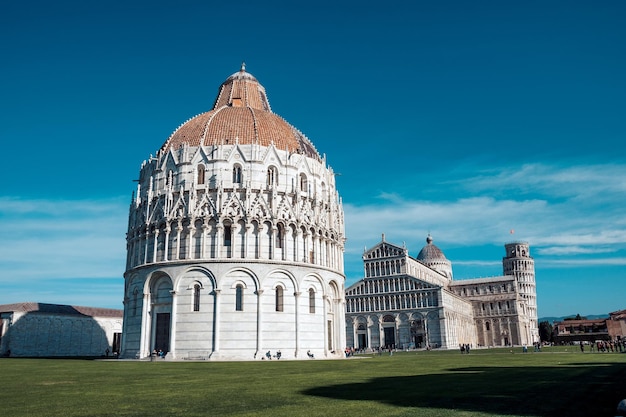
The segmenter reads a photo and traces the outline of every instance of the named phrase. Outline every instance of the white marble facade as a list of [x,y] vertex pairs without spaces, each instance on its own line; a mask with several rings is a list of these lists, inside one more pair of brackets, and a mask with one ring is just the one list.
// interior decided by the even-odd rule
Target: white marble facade
[[308,358],[307,351],[318,357],[337,357],[345,345],[345,278],[343,271],[344,225],[343,212],[332,169],[304,135],[272,112],[263,86],[243,68],[221,84],[213,109],[188,120],[176,130],[153,157],[142,163],[137,191],[132,200],[127,238],[127,265],[125,274],[124,323],[122,357],[145,358],[154,350],[167,352],[166,358],[185,359],[189,358],[261,360],[267,351],[281,351],[283,358]]
[[460,345],[481,346],[503,346],[531,344],[539,340],[537,320],[536,294],[534,262],[529,252],[529,245],[523,241],[505,244],[506,255],[503,259],[503,276],[497,277],[457,280],[453,279],[452,266],[440,249],[432,243],[432,239],[429,235],[425,246],[415,258],[409,256],[408,249],[386,242],[384,236],[381,242],[363,253],[365,277],[346,289],[346,329],[348,346],[358,349],[373,350],[381,348],[432,348],[455,349]]

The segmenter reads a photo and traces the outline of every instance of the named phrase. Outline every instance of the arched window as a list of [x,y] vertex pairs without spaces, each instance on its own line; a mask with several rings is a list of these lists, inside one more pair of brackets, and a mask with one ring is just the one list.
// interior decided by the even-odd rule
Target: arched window
[[300,179],[299,184],[299,188],[301,192],[308,192],[308,187],[307,178],[305,174],[303,173],[301,173],[299,179]]
[[275,244],[276,248],[281,248],[283,247],[284,229],[282,224],[278,224],[277,226],[276,237],[276,242]]
[[225,225],[224,228],[224,246],[226,247],[230,247],[232,243],[232,227],[229,225]]
[[194,287],[193,298],[193,311],[200,311],[200,285],[195,283]]
[[486,321],[485,326],[486,331],[489,331],[490,329],[490,324],[491,323],[487,322]]
[[267,173],[267,185],[270,186],[277,186],[278,184],[278,180],[277,169],[272,166],[268,168]]
[[315,292],[312,287],[309,290],[309,312],[311,313],[315,313]]
[[236,291],[235,298],[236,296],[235,305],[235,310],[238,311],[243,311],[243,285],[239,284],[236,287]]
[[243,180],[242,169],[240,165],[235,165],[233,168],[233,183],[240,184],[244,181]]
[[276,296],[275,302],[276,306],[276,311],[282,312],[284,307],[283,306],[283,289],[281,286],[277,286],[276,289],[275,298]]
[[205,168],[203,165],[199,165],[198,167],[197,174],[197,184],[201,185],[205,183]]
[[133,293],[133,316],[135,316],[137,315],[138,303],[138,291],[135,287],[135,289]]

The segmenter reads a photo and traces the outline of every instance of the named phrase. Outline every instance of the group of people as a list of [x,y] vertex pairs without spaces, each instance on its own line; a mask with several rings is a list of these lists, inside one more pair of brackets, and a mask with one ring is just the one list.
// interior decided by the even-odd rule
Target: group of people
[[459,347],[462,355],[463,354],[469,354],[470,352],[470,344],[460,344]]
[[265,358],[269,359],[267,360],[272,360],[272,358],[276,358],[278,360],[281,358],[282,354],[280,350],[277,351],[275,356],[270,353],[272,352],[268,350],[265,355]]
[[373,351],[377,351],[379,356],[381,356],[384,351],[385,353],[385,351],[389,353],[389,356],[393,356],[393,352],[395,351],[395,345],[388,345],[386,346],[380,346],[377,348],[373,348]]
[[344,351],[345,357],[347,358],[354,355],[356,351],[354,347],[346,347]]
[[[622,353],[626,352],[626,339],[619,339],[615,340],[590,342],[590,353],[595,351],[603,353],[616,352]],[[581,352],[584,352],[584,346],[583,342],[580,342],[580,346]]]
[[[280,350],[277,351],[275,355],[272,355],[271,351],[268,350],[265,354],[265,357],[260,358],[263,360],[265,359],[270,360],[274,358],[278,360],[280,360],[282,356],[282,354]],[[307,356],[312,359],[314,359],[314,355],[309,349],[307,352]],[[256,359],[256,355],[255,353],[255,357]]]
[[166,354],[167,353],[160,349],[158,350],[154,349],[151,354],[150,356],[152,361],[153,360],[157,357],[164,359]]

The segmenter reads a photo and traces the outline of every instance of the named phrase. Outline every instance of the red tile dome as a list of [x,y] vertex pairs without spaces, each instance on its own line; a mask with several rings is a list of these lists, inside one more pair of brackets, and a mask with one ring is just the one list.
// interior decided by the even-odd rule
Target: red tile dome
[[255,77],[245,71],[245,64],[240,70],[229,77],[220,87],[213,109],[192,118],[179,127],[162,146],[161,151],[166,152],[173,149],[177,149],[184,144],[191,146],[203,146],[237,144],[257,144],[263,146],[273,145],[280,149],[303,154],[321,161],[320,155],[306,136],[279,116],[272,112],[264,88]]

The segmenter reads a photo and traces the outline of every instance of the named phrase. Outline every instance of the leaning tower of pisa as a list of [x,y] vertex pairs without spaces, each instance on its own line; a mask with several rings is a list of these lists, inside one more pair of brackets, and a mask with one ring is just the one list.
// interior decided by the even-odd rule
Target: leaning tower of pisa
[[503,274],[515,277],[519,293],[524,302],[522,308],[526,309],[525,314],[528,318],[530,327],[529,342],[539,341],[536,290],[535,273],[534,260],[530,255],[529,244],[525,242],[512,242],[505,244],[506,255],[503,259]]

